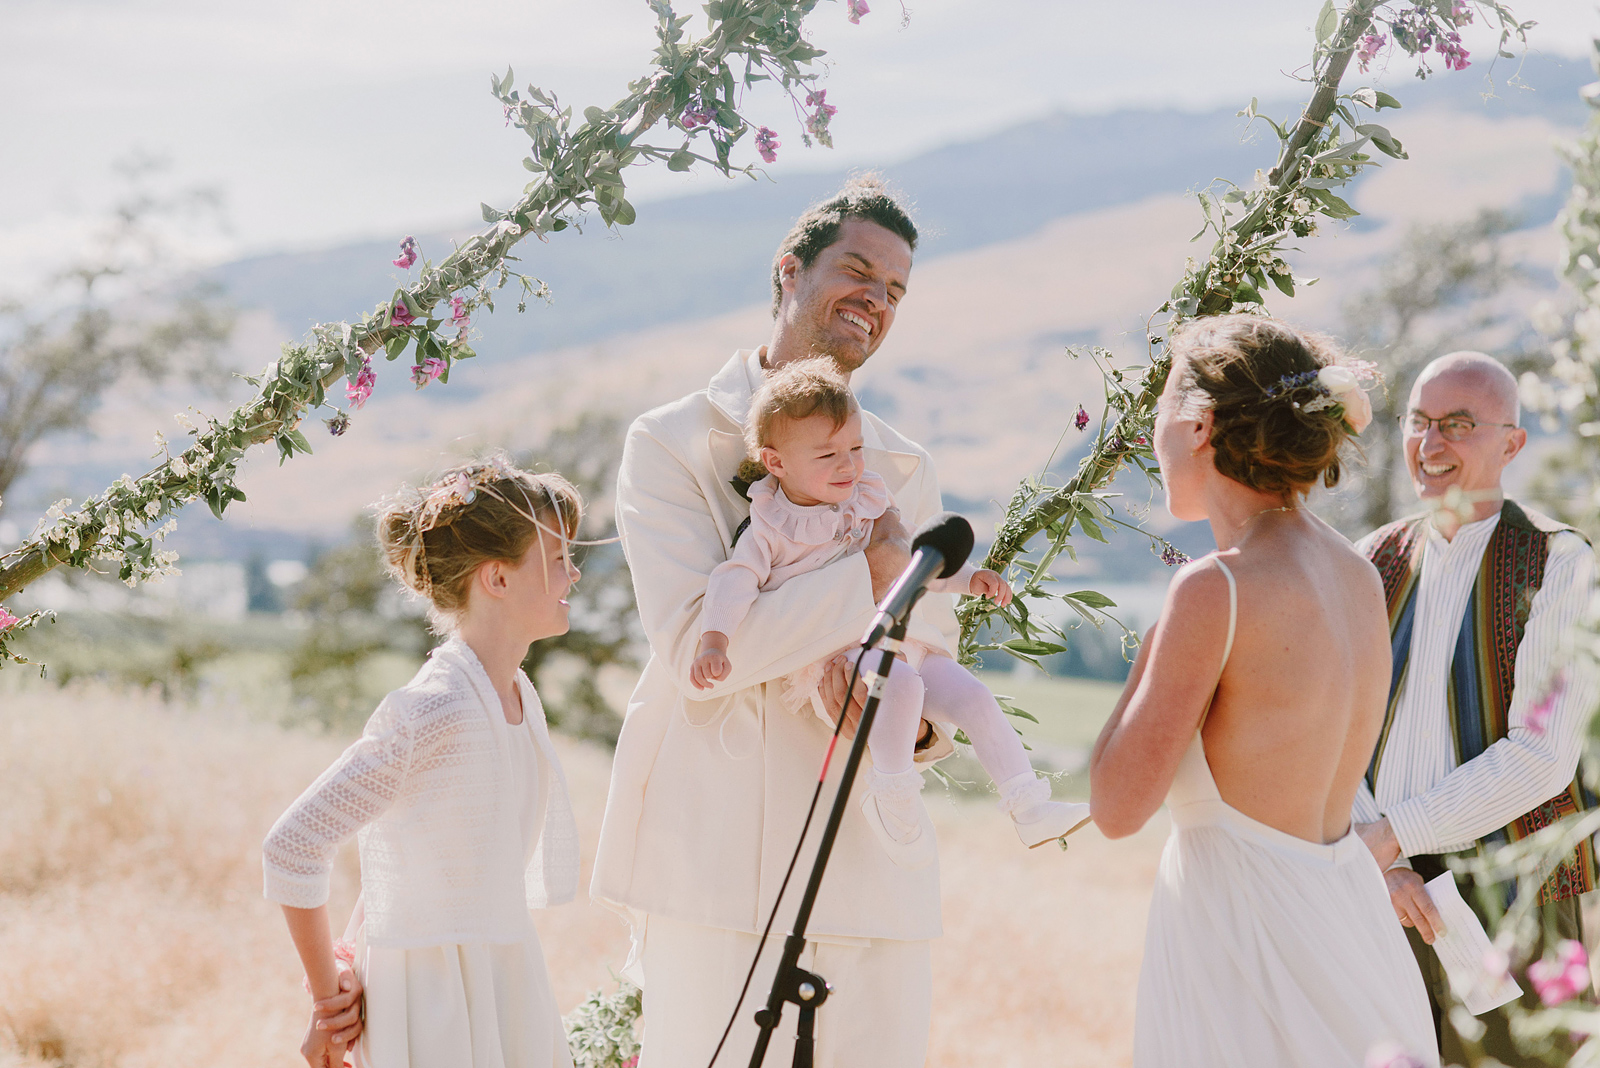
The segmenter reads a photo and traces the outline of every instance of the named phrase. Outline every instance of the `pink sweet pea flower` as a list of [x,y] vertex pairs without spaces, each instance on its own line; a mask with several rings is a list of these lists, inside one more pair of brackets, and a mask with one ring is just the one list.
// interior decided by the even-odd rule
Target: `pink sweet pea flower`
[[399,257],[392,261],[394,266],[404,269],[410,269],[416,262],[418,258],[415,241],[413,237],[409,235],[401,243],[401,253]]
[[428,357],[420,364],[413,368],[412,379],[419,390],[429,382],[436,380],[449,368],[445,360],[437,357]]
[[708,105],[692,103],[686,106],[680,117],[680,122],[685,129],[692,129],[709,124],[717,116],[717,109]]
[[622,1062],[621,1068],[637,1068],[639,1059],[638,1054]]
[[408,326],[415,322],[415,317],[406,304],[403,299],[395,301],[391,309],[390,322],[395,325]]
[[762,125],[758,131],[755,144],[759,154],[766,163],[775,163],[777,148],[781,147],[781,142],[777,140],[776,132]]
[[1589,987],[1590,976],[1586,951],[1580,942],[1568,939],[1557,944],[1555,960],[1542,959],[1529,965],[1527,972],[1530,981],[1546,1007],[1562,1004]]
[[0,606],[0,632],[5,631],[20,622],[20,618],[12,614],[2,606]]
[[453,325],[464,327],[470,324],[470,317],[465,307],[465,299],[459,296],[454,296],[450,300],[452,310],[450,321]]
[[1073,419],[1073,424],[1080,432],[1086,429],[1090,421],[1090,417],[1084,408],[1080,404]]
[[363,406],[372,394],[376,381],[375,373],[372,368],[370,358],[363,361],[362,367],[351,384],[347,386],[347,399],[355,409],[359,409]]
[[1471,64],[1468,60],[1470,52],[1461,46],[1459,33],[1452,32],[1446,35],[1445,40],[1439,42],[1437,50],[1443,56],[1447,69],[1459,71],[1467,68]]
[[1387,44],[1387,35],[1379,34],[1370,34],[1365,36],[1360,40],[1356,52],[1360,70],[1365,73],[1371,60]]
[[847,20],[853,24],[859,24],[861,17],[869,13],[870,8],[866,0],[847,0]]

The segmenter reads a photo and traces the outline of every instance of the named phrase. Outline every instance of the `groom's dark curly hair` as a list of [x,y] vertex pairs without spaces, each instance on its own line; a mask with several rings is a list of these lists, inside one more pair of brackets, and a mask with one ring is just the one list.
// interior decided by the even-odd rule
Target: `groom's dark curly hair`
[[906,207],[878,173],[869,172],[851,177],[842,189],[825,200],[813,205],[800,215],[776,252],[772,265],[773,317],[777,316],[782,296],[781,260],[789,253],[796,255],[803,269],[811,266],[822,252],[838,240],[842,225],[847,219],[860,218],[881,226],[904,239],[914,253],[918,239],[918,232]]

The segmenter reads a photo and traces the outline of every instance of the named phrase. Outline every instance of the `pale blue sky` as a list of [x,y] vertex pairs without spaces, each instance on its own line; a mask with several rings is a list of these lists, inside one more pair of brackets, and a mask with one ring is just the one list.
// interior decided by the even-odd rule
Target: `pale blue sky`
[[[12,262],[70,242],[113,188],[109,162],[135,148],[168,155],[182,180],[215,184],[226,194],[234,232],[218,253],[312,247],[350,238],[411,232],[471,219],[478,202],[509,203],[525,181],[520,134],[505,128],[487,87],[489,71],[515,66],[519,82],[532,80],[579,106],[612,103],[646,65],[654,22],[642,0],[459,0],[289,0],[245,6],[198,0],[6,0],[0,7],[0,239]],[[1143,2],[912,0],[908,26],[896,0],[880,0],[858,27],[847,23],[842,3],[823,1],[809,21],[814,42],[830,51],[829,100],[837,105],[836,150],[803,149],[790,107],[777,99],[757,99],[750,116],[777,128],[787,143],[770,174],[890,159],[1059,109],[1102,111],[1129,106],[1213,107],[1295,92],[1285,73],[1304,61],[1319,0],[1147,0]],[[1520,16],[1541,21],[1531,40],[1542,51],[1580,56],[1600,23],[1593,0],[1512,0]],[[657,168],[631,176],[640,201],[720,180],[678,177]],[[1484,65],[1475,65],[1462,76],[1481,80]],[[1488,42],[1468,35],[1476,53]]]

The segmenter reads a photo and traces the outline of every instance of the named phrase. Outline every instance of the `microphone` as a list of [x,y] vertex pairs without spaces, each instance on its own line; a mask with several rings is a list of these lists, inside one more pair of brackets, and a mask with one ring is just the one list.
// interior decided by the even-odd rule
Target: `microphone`
[[915,603],[931,579],[948,577],[956,573],[966,561],[974,546],[974,532],[968,520],[953,512],[942,512],[930,519],[917,530],[913,540],[911,562],[887,593],[862,642],[863,649],[873,647]]

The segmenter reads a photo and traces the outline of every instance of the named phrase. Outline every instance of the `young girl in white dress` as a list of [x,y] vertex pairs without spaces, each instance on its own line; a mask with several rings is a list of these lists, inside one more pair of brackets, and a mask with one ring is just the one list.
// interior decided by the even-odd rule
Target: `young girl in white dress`
[[[753,397],[745,431],[748,454],[767,474],[749,486],[750,516],[728,559],[711,573],[700,615],[701,637],[690,680],[702,690],[729,675],[728,644],[758,594],[866,547],[876,520],[895,508],[882,478],[864,467],[860,409],[831,359],[815,358],[789,363],[771,373]],[[1050,801],[1050,784],[1033,771],[1022,743],[988,688],[943,651],[910,640],[889,676],[869,741],[870,764],[861,808],[875,834],[898,864],[915,868],[931,862],[937,851],[932,828],[919,796],[924,780],[912,762],[923,719],[949,723],[965,732],[979,760],[997,784],[1001,802],[1022,841],[1031,848],[1060,838],[1088,822],[1088,806]],[[1013,592],[997,573],[968,564],[950,578],[929,583],[929,590],[985,596],[1007,605]],[[828,657],[783,679],[785,706],[795,713],[809,708],[832,727],[817,690]]]
[[1198,320],[1171,337],[1172,367],[1159,403],[1153,436],[1171,513],[1180,520],[1208,519],[1219,549],[1180,570],[1091,757],[1091,802],[1096,823],[1110,838],[1133,834],[1165,801],[1173,824],[1154,887],[1139,982],[1133,1061],[1135,1068],[1345,1068],[1390,1061],[1396,1045],[1420,1068],[1439,1066],[1433,1022],[1422,979],[1373,856],[1351,828],[1352,805],[1379,731],[1390,680],[1389,634],[1383,590],[1375,569],[1350,543],[1303,506],[1314,483],[1336,484],[1344,446],[1372,417],[1360,380],[1367,367],[1341,357],[1329,342],[1262,316],[1236,315]]
[[[498,456],[452,470],[430,488],[405,491],[382,506],[377,531],[388,568],[403,585],[428,597],[436,630],[449,634],[409,684],[385,697],[356,742],[294,802],[273,827],[264,844],[265,896],[282,904],[313,998],[337,1000],[341,984],[326,908],[332,863],[338,844],[358,834],[363,884],[349,954],[365,998],[365,1024],[355,1047],[356,1064],[373,1068],[570,1068],[570,1053],[529,909],[564,903],[575,895],[579,864],[576,832],[562,771],[552,748],[538,696],[519,666],[532,642],[568,630],[567,592],[578,576],[567,549],[582,514],[579,493],[559,475],[529,475]],[[342,1065],[348,1017],[315,1013],[302,1052],[314,1068]]]

